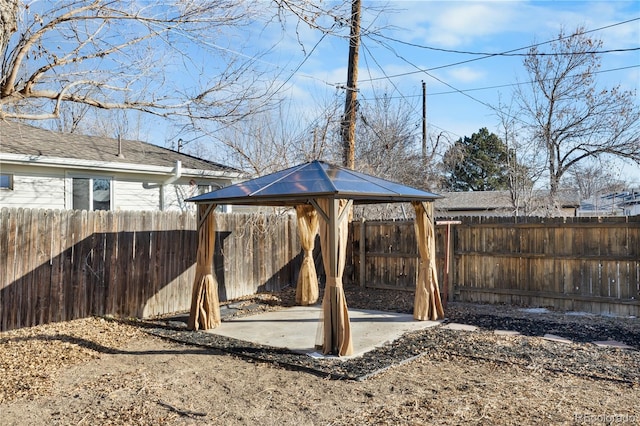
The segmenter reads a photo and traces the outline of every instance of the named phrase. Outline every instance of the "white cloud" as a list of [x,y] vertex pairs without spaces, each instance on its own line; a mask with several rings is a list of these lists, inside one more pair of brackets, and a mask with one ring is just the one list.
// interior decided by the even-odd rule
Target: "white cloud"
[[438,17],[436,21],[431,23],[430,42],[447,47],[452,47],[472,42],[474,38],[499,33],[507,26],[513,17],[513,13],[510,7],[493,6],[489,4],[462,4],[443,11]]
[[480,2],[458,1],[426,1],[422,2],[393,2],[392,6],[405,9],[398,12],[391,17],[391,23],[401,29],[403,35],[430,45],[445,48],[452,48],[472,44],[479,38],[504,32],[505,28],[510,30],[517,25],[517,19],[520,2]]
[[449,76],[454,80],[458,82],[469,83],[475,82],[484,79],[486,75],[484,71],[478,68],[466,67],[458,67],[449,71]]

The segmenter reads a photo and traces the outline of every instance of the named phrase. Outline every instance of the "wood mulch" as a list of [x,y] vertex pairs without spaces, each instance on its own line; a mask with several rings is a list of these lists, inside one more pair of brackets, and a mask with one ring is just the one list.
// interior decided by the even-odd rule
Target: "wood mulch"
[[[515,306],[451,303],[446,308],[446,322],[464,323],[479,326],[476,332],[464,332],[435,327],[406,334],[397,340],[357,358],[344,361],[312,358],[284,350],[241,342],[211,334],[185,330],[184,315],[145,320],[106,318],[90,318],[23,329],[0,333],[0,408],[12,407],[13,419],[20,419],[17,405],[53,394],[62,372],[112,354],[125,356],[131,353],[126,347],[137,341],[170,341],[228,358],[225,354],[271,368],[297,371],[308,377],[319,377],[362,384],[362,399],[378,398],[366,384],[371,381],[378,384],[387,383],[394,374],[406,375],[405,381],[435,366],[469,372],[488,368],[502,371],[531,372],[537,387],[550,377],[567,378],[582,383],[600,383],[607,388],[614,386],[622,392],[626,389],[635,394],[640,385],[640,321],[635,318],[619,318],[591,315],[568,315],[563,312],[524,310]],[[379,403],[363,406],[363,413],[350,415],[348,409],[331,424],[350,424],[366,418],[369,424],[411,424],[409,420],[430,418],[439,409],[427,410],[430,399],[423,395],[415,407],[407,405],[398,393],[397,384],[392,384],[380,397]],[[410,313],[413,305],[413,293],[364,289],[346,286],[345,291],[349,307]],[[294,290],[288,289],[279,293],[261,294],[224,303],[221,309],[225,318],[253,314],[294,305]],[[152,424],[159,414],[143,411],[149,408],[148,392],[160,392],[160,386],[145,375],[144,384],[130,391],[135,404],[114,406],[113,410],[130,410],[128,414],[119,413],[120,425],[135,420],[140,424]],[[108,395],[112,400],[139,377],[103,374],[91,386],[103,386],[105,390],[82,388],[90,395]],[[463,387],[474,385],[472,377],[452,388],[443,385],[438,394],[462,402],[469,396]],[[591,341],[618,340],[634,348],[630,350],[596,346]],[[93,411],[73,414],[71,405],[64,415],[78,423]],[[574,343],[564,344],[542,339],[546,333],[571,339]],[[501,397],[482,402],[480,394],[473,394],[473,404],[500,405]],[[454,424],[466,415],[452,411],[444,424]],[[193,413],[180,413],[174,410],[168,418],[194,418]],[[53,410],[62,400],[52,399],[49,403],[35,406]],[[518,424],[518,413],[502,418],[508,424]],[[519,331],[521,335],[498,335],[495,330]],[[497,422],[499,415],[482,413]],[[283,404],[296,396],[283,396]],[[544,389],[540,388],[540,398],[544,398]],[[336,404],[344,397],[336,395]],[[529,403],[523,395],[521,404]],[[570,412],[563,419],[571,421]],[[590,400],[580,401],[585,407]],[[489,372],[484,380],[492,380]]]

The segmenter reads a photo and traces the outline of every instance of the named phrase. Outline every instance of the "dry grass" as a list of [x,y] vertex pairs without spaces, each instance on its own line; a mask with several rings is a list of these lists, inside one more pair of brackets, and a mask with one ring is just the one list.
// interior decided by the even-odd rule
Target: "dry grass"
[[[143,326],[95,318],[0,333],[0,408],[3,424],[108,424],[112,425],[191,424],[399,425],[446,424],[567,424],[640,423],[640,385],[637,379],[640,368],[640,356],[637,350],[604,350],[584,342],[568,346],[531,336],[497,336],[488,330],[469,334],[433,331],[431,345],[418,359],[391,368],[364,381],[335,381],[302,372],[283,369],[272,363],[252,362],[210,349],[171,342],[149,335]],[[619,324],[625,330],[634,330],[638,320],[590,317],[570,319],[577,324],[604,322],[606,331]],[[478,306],[479,318],[491,311],[494,318],[517,318],[520,311],[499,307]],[[265,298],[273,308],[277,308],[272,299]],[[465,306],[467,316],[473,306]]]

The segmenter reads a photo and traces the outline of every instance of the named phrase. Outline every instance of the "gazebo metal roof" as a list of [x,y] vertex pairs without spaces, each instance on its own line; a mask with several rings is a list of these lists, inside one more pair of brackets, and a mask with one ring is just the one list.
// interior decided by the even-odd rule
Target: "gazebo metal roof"
[[386,180],[321,161],[316,160],[267,175],[219,189],[215,191],[190,198],[187,201],[203,204],[226,204],[249,205],[290,206],[310,203],[312,199],[322,198],[339,199],[351,199],[355,204],[372,203],[422,201],[432,201],[441,197],[436,194]]

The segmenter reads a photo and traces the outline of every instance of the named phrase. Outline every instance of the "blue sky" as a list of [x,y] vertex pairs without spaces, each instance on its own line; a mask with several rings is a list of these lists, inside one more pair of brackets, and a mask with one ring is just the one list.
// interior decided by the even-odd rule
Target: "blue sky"
[[[537,2],[515,1],[472,2],[460,1],[392,1],[387,3],[393,11],[377,17],[372,24],[370,13],[364,13],[363,26],[389,27],[382,32],[395,53],[365,38],[361,49],[359,73],[360,98],[363,102],[386,91],[409,101],[421,94],[421,80],[427,83],[429,123],[458,135],[463,136],[495,122],[493,111],[484,104],[497,105],[498,95],[509,98],[514,83],[528,81],[520,56],[488,58],[454,66],[447,65],[480,57],[476,55],[442,52],[404,45],[390,39],[432,48],[478,52],[503,52],[554,39],[562,27],[570,31],[581,25],[590,31],[640,17],[640,3],[636,1],[605,1],[593,2],[571,1],[541,1]],[[289,96],[305,99],[330,95],[337,85],[345,84],[347,69],[347,41],[326,37],[286,85]],[[636,66],[628,69],[601,73],[597,80],[606,85],[622,84],[627,89],[640,89],[640,51],[603,54],[602,70]],[[593,32],[592,36],[602,38],[605,50],[640,48],[640,20]],[[295,38],[282,40],[271,57],[261,58],[287,71],[297,67],[304,56]],[[310,31],[302,35],[308,52],[319,38],[316,33]],[[456,92],[452,87],[465,92],[475,99]],[[444,67],[425,73],[417,70]],[[525,48],[513,53],[527,53]],[[484,90],[478,88],[506,86]]]
[[[364,36],[360,52],[358,98],[361,104],[371,102],[385,94],[413,106],[417,128],[421,121],[421,81],[427,85],[427,118],[429,131],[435,133],[446,132],[452,141],[476,132],[483,127],[497,133],[498,120],[494,109],[500,101],[509,104],[515,84],[530,81],[523,65],[523,56],[496,56],[485,58],[480,55],[453,52],[499,53],[506,52],[525,54],[528,46],[556,39],[561,29],[570,32],[581,26],[603,42],[602,51],[640,48],[640,2],[636,0],[615,1],[400,1],[374,2],[363,0],[362,27],[379,29],[384,45]],[[270,75],[275,87],[281,87],[276,97],[289,102],[289,111],[295,111],[294,121],[302,122],[320,114],[331,100],[343,99],[347,74],[348,42],[344,37],[326,36],[291,19],[283,23],[273,19],[268,22],[258,19],[252,26],[225,35],[220,41],[224,53],[243,60],[254,57],[257,65]],[[640,92],[640,50],[602,54],[601,72],[597,76],[598,85],[605,87],[620,85],[625,89]],[[176,131],[168,126],[166,132],[151,119],[149,137],[158,142],[171,143]],[[640,167],[620,164],[618,173],[640,188]],[[203,68],[215,72],[220,62],[202,57]],[[542,44],[540,52],[550,52],[549,44]],[[256,7],[269,6],[270,2],[255,2]]]
[[[581,26],[603,41],[602,50],[640,48],[640,20],[623,23],[640,17],[640,1],[430,1],[415,1],[363,2],[363,7],[374,6],[377,10],[363,13],[363,27],[381,28],[388,48],[364,37],[360,53],[359,80],[359,102],[369,102],[385,93],[416,106],[416,123],[421,119],[421,80],[427,84],[428,128],[435,132],[446,131],[454,138],[469,136],[483,126],[494,132],[498,122],[493,107],[498,106],[498,100],[509,103],[514,84],[529,81],[522,64],[523,56],[492,57],[455,65],[481,56],[423,48],[494,53],[512,51],[556,38],[561,29],[570,32]],[[279,72],[284,85],[280,96],[299,106],[296,110],[301,111],[324,107],[323,101],[343,93],[338,87],[346,82],[348,46],[346,40],[333,37],[322,38],[318,32],[302,27],[295,32],[291,21],[288,33],[284,36],[276,23],[272,32],[261,30],[258,48],[276,44],[269,55],[260,57],[264,64]],[[621,85],[625,89],[640,91],[640,51],[603,53],[598,84],[605,86]],[[626,166],[622,173],[634,174],[640,186],[640,172],[636,166]],[[391,11],[379,13],[380,5]],[[540,51],[549,51],[548,45],[542,45]],[[526,53],[526,48],[513,53]],[[296,34],[300,37],[304,50],[297,39]]]

